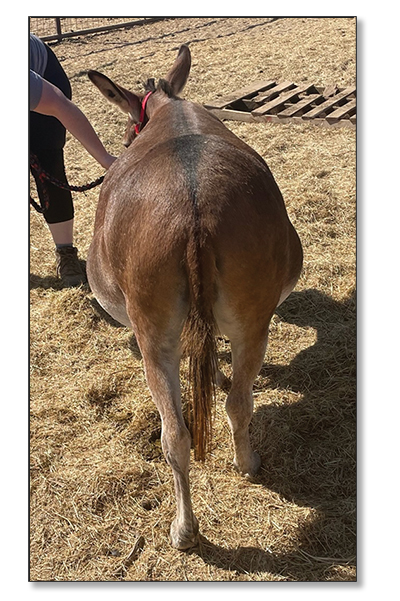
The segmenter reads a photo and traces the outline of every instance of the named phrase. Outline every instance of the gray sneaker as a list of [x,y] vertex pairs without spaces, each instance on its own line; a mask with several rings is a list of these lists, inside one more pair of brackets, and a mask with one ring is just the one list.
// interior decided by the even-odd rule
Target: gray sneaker
[[76,248],[72,246],[56,249],[57,270],[57,274],[60,278],[66,287],[73,287],[78,286],[87,282],[86,276],[79,262]]

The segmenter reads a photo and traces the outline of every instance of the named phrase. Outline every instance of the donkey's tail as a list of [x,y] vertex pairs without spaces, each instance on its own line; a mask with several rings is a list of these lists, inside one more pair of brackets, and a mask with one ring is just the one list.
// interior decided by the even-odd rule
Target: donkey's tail
[[189,312],[182,335],[183,350],[189,357],[189,379],[191,391],[191,402],[189,406],[189,424],[193,441],[195,459],[204,460],[210,446],[212,430],[212,417],[215,395],[215,381],[217,370],[217,355],[215,338],[216,326],[212,308],[214,295],[215,271],[215,264],[211,252],[205,247],[200,248],[198,237],[194,235],[189,241],[187,248],[187,267],[190,295],[190,307]]

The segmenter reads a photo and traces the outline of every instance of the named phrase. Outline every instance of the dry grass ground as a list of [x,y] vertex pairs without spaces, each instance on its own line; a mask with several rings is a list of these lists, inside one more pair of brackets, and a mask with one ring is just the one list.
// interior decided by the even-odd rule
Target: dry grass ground
[[[263,460],[260,474],[252,481],[243,480],[233,471],[231,441],[224,411],[225,393],[218,391],[212,455],[204,464],[192,462],[191,481],[194,509],[199,519],[202,537],[199,549],[184,554],[169,547],[168,527],[175,511],[172,477],[160,448],[160,421],[145,382],[139,351],[130,332],[112,322],[97,307],[88,288],[62,289],[55,275],[54,254],[50,236],[41,216],[31,213],[31,459],[30,580],[76,581],[151,580],[176,581],[355,581],[356,528],[355,273],[355,132],[347,129],[327,129],[309,125],[244,124],[229,122],[228,127],[265,157],[282,191],[290,216],[302,240],[305,257],[304,270],[295,291],[274,315],[265,363],[254,385],[255,409],[250,435]],[[355,83],[355,19],[181,18],[127,30],[67,40],[53,47],[71,80],[75,102],[84,110],[110,152],[120,154],[124,117],[101,97],[85,75],[89,67],[103,72],[126,87],[137,88],[148,76],[164,76],[182,42],[189,42],[193,58],[192,72],[183,97],[201,103],[265,77],[343,86]],[[76,218],[75,242],[84,261],[90,243],[98,189],[75,196]],[[66,147],[67,174],[71,183],[82,184],[97,178],[103,171],[70,135]],[[222,369],[229,377],[231,370],[228,340],[220,339],[219,348]],[[185,395],[187,384],[183,364],[181,383]],[[140,549],[130,555],[138,540]]]

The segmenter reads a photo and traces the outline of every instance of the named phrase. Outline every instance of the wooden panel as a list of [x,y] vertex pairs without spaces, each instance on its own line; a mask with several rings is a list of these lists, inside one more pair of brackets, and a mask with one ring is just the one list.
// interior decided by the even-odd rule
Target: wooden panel
[[299,85],[286,81],[278,83],[272,80],[256,82],[223,98],[204,104],[211,112],[221,119],[249,122],[298,123],[311,122],[316,125],[328,127],[356,127],[356,100],[348,96],[355,95],[356,87],[350,87],[344,90],[340,90],[333,84],[323,87],[318,87],[312,84],[306,83]]
[[334,106],[337,102],[345,98],[351,94],[355,92],[356,88],[354,87],[350,87],[332,97],[331,97],[323,103],[317,107],[306,113],[303,116],[304,119],[312,119],[320,115],[330,108]]
[[247,87],[230,94],[224,97],[208,103],[204,105],[207,108],[223,108],[234,102],[243,98],[264,90],[268,88],[273,86],[276,82],[273,80],[264,81],[257,81]]
[[210,112],[220,119],[232,120],[244,122],[254,122],[254,119],[250,113],[244,111],[240,111],[229,109],[221,108],[223,109],[215,108],[210,108]]
[[306,108],[318,99],[322,99],[324,97],[319,94],[310,94],[298,102],[278,113],[280,117],[291,117],[295,115],[302,109]]
[[356,109],[356,99],[353,99],[344,105],[339,107],[333,112],[326,117],[328,121],[342,118],[343,117],[347,114],[351,115]]
[[[280,117],[280,114],[274,115],[263,115],[253,116],[251,113],[223,108],[224,109],[210,109],[210,112],[220,119],[223,120],[230,120],[251,123],[257,122],[260,123],[265,123],[269,122],[274,123],[285,123],[304,124],[305,122],[302,117]],[[324,118],[316,118],[310,122],[318,126],[340,128],[342,127],[355,129],[355,116],[350,119],[337,120],[331,124]]]
[[280,93],[296,86],[291,82],[286,81],[279,84],[278,84],[272,88],[265,94],[260,94],[256,96],[253,100],[257,102],[262,103],[266,101],[271,98],[274,94],[280,94]]
[[260,107],[251,112],[256,115],[262,115],[267,113],[271,110],[280,106],[291,99],[306,91],[312,86],[309,84],[302,86],[291,89],[290,91],[264,104]]

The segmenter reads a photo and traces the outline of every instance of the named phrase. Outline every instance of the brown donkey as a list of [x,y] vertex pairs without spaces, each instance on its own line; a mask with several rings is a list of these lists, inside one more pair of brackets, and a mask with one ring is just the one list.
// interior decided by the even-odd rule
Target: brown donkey
[[298,279],[302,264],[302,248],[297,234],[289,220],[281,193],[264,160],[203,107],[178,98],[188,78],[191,61],[189,47],[182,45],[170,73],[156,84],[148,79],[145,96],[132,93],[95,71],[88,72],[90,79],[110,101],[118,105],[129,116],[124,142],[128,148],[107,172],[100,194],[93,237],[87,261],[89,283],[96,299],[113,318],[133,329],[143,358],[147,382],[162,421],[162,446],[165,457],[173,472],[178,513],[171,526],[172,545],[181,550],[197,544],[198,524],[192,510],[189,483],[189,467],[191,436],[182,415],[179,370],[182,353],[189,354],[192,404],[190,421],[195,457],[204,460],[211,433],[211,416],[214,387],[223,377],[217,366],[215,336],[219,331],[231,341],[233,377],[225,406],[233,438],[235,467],[244,475],[252,475],[259,469],[260,459],[250,446],[249,425],[253,410],[252,387],[265,355],[270,320],[277,306],[290,294]]

